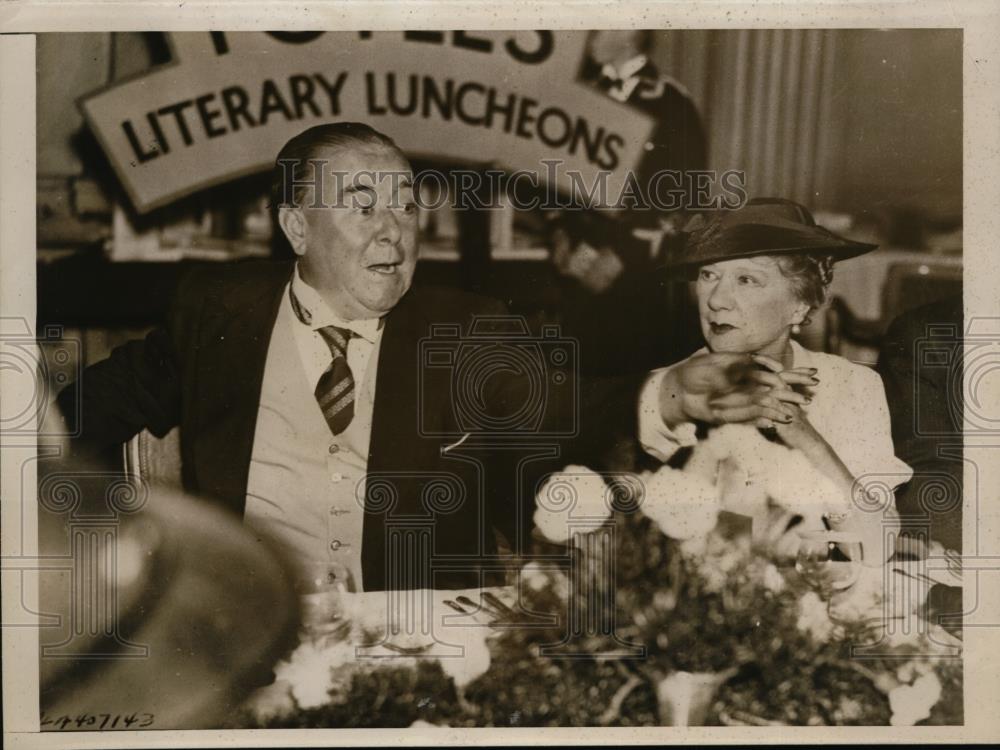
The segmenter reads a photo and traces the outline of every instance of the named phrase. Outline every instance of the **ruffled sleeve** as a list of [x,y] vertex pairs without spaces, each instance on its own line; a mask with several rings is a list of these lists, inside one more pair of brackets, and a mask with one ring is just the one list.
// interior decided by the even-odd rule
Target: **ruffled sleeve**
[[681,447],[692,446],[697,442],[695,434],[696,426],[692,423],[682,423],[672,429],[666,425],[661,415],[659,405],[659,394],[662,381],[671,367],[654,370],[641,389],[639,403],[639,442],[645,451],[664,463]]

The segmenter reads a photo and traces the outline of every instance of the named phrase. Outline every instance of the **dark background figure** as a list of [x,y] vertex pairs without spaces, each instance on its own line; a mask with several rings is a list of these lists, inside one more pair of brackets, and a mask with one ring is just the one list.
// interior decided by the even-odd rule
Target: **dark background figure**
[[[662,270],[664,256],[678,252],[689,207],[686,195],[676,196],[678,206],[670,211],[655,208],[648,191],[653,175],[662,170],[676,171],[678,184],[685,186],[684,174],[706,169],[707,145],[702,120],[691,97],[677,81],[659,72],[649,58],[652,36],[650,31],[596,31],[590,37],[580,77],[609,96],[652,117],[657,123],[635,175],[642,202],[613,215],[606,211],[565,211],[552,223],[550,245],[569,242],[569,252],[613,253],[621,265],[619,274],[600,292],[571,277],[559,284],[561,317],[566,333],[581,341],[581,363],[585,371],[606,374],[625,374],[678,361],[700,347],[696,311],[685,283],[671,280]],[[664,180],[658,192],[663,202],[676,180]],[[560,253],[556,249],[553,259],[558,269]]]
[[[896,502],[905,534],[929,542],[937,541],[946,549],[962,552],[963,454],[963,406],[962,402],[963,362],[963,306],[961,297],[954,297],[912,309],[896,318],[888,328],[880,351],[877,368],[884,382],[891,417],[893,439],[898,456],[913,468],[913,479],[896,492]],[[928,609],[939,616],[943,625],[955,625],[962,609],[962,589],[939,584],[932,587],[928,596]]]
[[917,523],[925,527],[931,539],[950,549],[962,551],[962,404],[961,400],[963,311],[961,298],[957,297],[916,308],[897,317],[888,328],[879,356],[877,368],[885,384],[897,455],[914,469],[914,478],[897,493],[897,506],[904,521],[909,521],[912,530]]

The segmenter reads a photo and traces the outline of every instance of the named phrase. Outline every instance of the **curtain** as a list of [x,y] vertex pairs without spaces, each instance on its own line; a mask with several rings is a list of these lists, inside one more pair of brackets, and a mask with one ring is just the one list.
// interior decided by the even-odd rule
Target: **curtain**
[[794,199],[814,209],[828,207],[834,200],[833,164],[840,128],[832,126],[838,30],[782,30],[760,29],[752,30],[696,30],[658,32],[652,56],[661,70],[677,79],[688,89],[702,114],[707,131],[710,168],[719,171],[734,169],[744,170],[748,196],[777,196]]

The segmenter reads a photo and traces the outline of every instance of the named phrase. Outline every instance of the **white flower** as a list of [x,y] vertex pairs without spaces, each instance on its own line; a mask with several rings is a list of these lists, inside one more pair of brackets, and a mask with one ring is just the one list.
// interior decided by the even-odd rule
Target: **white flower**
[[531,590],[537,592],[543,590],[549,583],[548,572],[537,562],[533,561],[524,565],[521,570],[521,576],[520,580]]
[[841,695],[838,702],[838,710],[844,720],[857,720],[862,716],[863,710],[862,704],[858,700],[849,697],[845,695]]
[[705,566],[700,569],[703,579],[704,590],[709,593],[718,593],[722,591],[728,580],[726,573],[716,566]]
[[798,602],[798,611],[797,628],[809,634],[816,640],[820,642],[825,642],[830,639],[835,627],[828,614],[826,603],[820,598],[816,592],[810,591],[802,595]]
[[568,580],[565,573],[554,565],[544,566],[535,560],[523,566],[521,570],[521,580],[530,590],[538,592],[550,587],[556,595],[565,598],[568,594]]
[[708,545],[708,535],[703,536],[697,536],[681,541],[679,545],[681,553],[687,557],[696,559],[702,557],[706,552]]
[[333,686],[332,670],[354,661],[355,657],[355,645],[345,641],[339,641],[329,645],[320,646],[310,642],[303,643],[293,652],[287,661],[280,662],[275,668],[276,681],[285,681],[290,685],[292,695],[302,708],[311,708],[321,706],[329,701],[329,689]]
[[903,683],[912,683],[917,676],[927,674],[933,672],[933,667],[929,661],[925,660],[918,660],[914,659],[904,663],[897,668],[896,675],[898,680]]
[[537,508],[534,515],[534,523],[548,540],[558,543],[565,543],[572,531],[585,531],[589,527],[596,527],[607,519],[611,511],[608,499],[609,488],[600,475],[583,466],[569,465],[561,472],[551,474],[536,494]]
[[942,688],[937,675],[933,672],[928,672],[917,678],[912,685],[900,685],[889,692],[889,700],[892,713],[890,723],[894,726],[911,726],[930,716],[931,710],[941,697]]
[[749,507],[727,509],[753,516],[759,501],[760,486],[781,507],[808,518],[821,516],[825,512],[843,513],[850,509],[850,498],[838,490],[830,479],[816,468],[808,458],[801,452],[767,440],[751,425],[732,424],[719,427],[711,432],[704,445],[720,462],[730,458],[748,474],[754,491],[740,494],[741,502]]
[[775,565],[768,563],[765,567],[762,576],[762,582],[765,588],[774,593],[779,593],[784,590],[786,583],[784,576],[778,570]]
[[491,661],[490,652],[486,641],[490,629],[482,627],[462,627],[453,629],[445,634],[444,639],[449,643],[456,643],[462,646],[463,651],[462,655],[441,655],[440,660],[443,671],[448,675],[452,677],[457,687],[461,689],[488,671]]
[[719,492],[708,480],[697,474],[664,467],[646,478],[645,495],[643,506],[644,513],[659,526],[664,534],[674,539],[687,540],[706,536],[715,528],[720,508]]
[[669,590],[657,590],[653,596],[653,604],[656,609],[663,611],[670,611],[675,608],[677,601],[677,597],[676,592]]
[[294,712],[295,706],[292,697],[291,685],[285,680],[277,680],[276,682],[256,690],[246,701],[245,706],[251,711],[258,721],[265,722],[271,719],[285,716]]

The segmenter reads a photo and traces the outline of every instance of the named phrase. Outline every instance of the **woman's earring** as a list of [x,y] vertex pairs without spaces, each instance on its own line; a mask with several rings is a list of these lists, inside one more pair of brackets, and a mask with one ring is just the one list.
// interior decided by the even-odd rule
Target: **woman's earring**
[[795,323],[791,325],[791,333],[794,335],[799,335],[801,332],[801,326],[797,323]]

